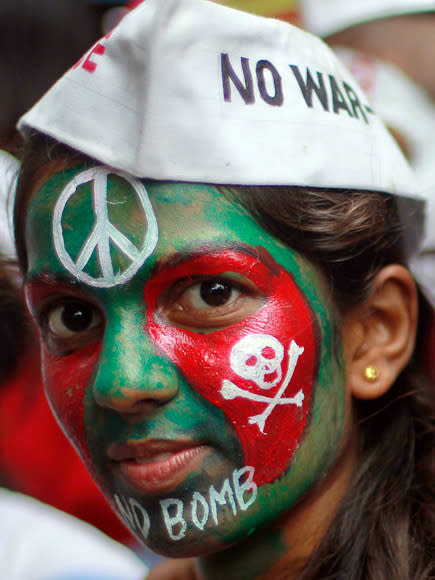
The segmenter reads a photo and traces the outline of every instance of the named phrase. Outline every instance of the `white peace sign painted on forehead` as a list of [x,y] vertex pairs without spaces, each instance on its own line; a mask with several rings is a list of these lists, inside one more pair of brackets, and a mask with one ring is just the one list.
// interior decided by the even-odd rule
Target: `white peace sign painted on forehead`
[[[145,187],[140,181],[124,173],[115,171],[104,167],[94,167],[80,173],[63,189],[55,206],[53,218],[53,238],[56,251],[61,262],[69,272],[82,281],[92,286],[106,288],[125,283],[132,278],[155,248],[158,240],[158,227],[155,215]],[[130,185],[144,211],[147,223],[144,227],[144,243],[139,248],[131,242],[129,238],[111,223],[108,212],[107,182],[109,174],[120,177]],[[92,182],[92,194],[95,217],[95,223],[89,236],[84,241],[76,260],[72,259],[65,245],[62,219],[65,208],[68,202],[77,191],[80,186]],[[124,271],[115,273],[110,250],[111,242],[132,262]],[[84,271],[85,268],[95,251],[102,276],[94,277]]]

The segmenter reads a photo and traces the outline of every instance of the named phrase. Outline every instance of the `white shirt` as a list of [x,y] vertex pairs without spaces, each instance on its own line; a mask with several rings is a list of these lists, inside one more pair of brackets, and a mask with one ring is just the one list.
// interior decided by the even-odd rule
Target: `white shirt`
[[25,495],[0,488],[0,578],[10,580],[141,580],[146,577],[148,571],[144,564],[127,548],[119,544],[88,524]]

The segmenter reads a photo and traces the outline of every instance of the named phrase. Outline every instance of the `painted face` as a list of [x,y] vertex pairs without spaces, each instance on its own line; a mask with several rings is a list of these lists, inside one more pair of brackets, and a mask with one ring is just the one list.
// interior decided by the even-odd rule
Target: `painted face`
[[34,194],[28,210],[26,233],[29,262],[27,293],[29,305],[41,332],[44,379],[48,396],[56,415],[109,500],[130,528],[155,550],[171,555],[196,554],[215,550],[240,539],[292,507],[323,474],[338,453],[345,413],[345,380],[336,332],[321,277],[313,266],[265,231],[240,207],[231,203],[213,187],[202,185],[143,182],[104,168],[74,168],[55,174]]

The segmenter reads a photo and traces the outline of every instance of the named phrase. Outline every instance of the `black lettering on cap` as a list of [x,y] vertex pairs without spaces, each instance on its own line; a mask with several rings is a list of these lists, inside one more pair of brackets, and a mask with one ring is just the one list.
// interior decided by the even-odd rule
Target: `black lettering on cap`
[[343,109],[347,112],[350,117],[354,117],[348,106],[334,76],[333,75],[329,75],[331,90],[332,94],[333,112],[339,114],[340,110]]
[[289,65],[297,81],[307,106],[313,109],[313,92],[315,93],[322,106],[325,111],[329,111],[328,97],[324,83],[322,73],[317,72],[317,78],[318,84],[315,83],[308,67],[307,66],[306,82],[304,81],[297,65]]
[[221,53],[221,66],[223,89],[224,99],[227,103],[232,101],[231,86],[231,82],[232,82],[246,104],[255,104],[255,99],[254,88],[252,75],[249,63],[249,59],[241,56],[241,64],[244,78],[244,82],[238,77],[230,62],[228,53]]
[[356,118],[359,118],[358,110],[359,110],[363,119],[366,124],[368,124],[368,120],[366,115],[362,107],[358,97],[353,88],[347,83],[343,81],[343,86],[347,94],[350,103],[352,107],[353,113]]
[[[280,75],[274,65],[269,60],[261,60],[257,62],[256,69],[258,87],[262,98],[267,104],[275,106],[282,106],[284,98],[282,87],[282,80]],[[270,95],[267,90],[264,72],[266,71],[270,71],[274,85],[274,94]]]

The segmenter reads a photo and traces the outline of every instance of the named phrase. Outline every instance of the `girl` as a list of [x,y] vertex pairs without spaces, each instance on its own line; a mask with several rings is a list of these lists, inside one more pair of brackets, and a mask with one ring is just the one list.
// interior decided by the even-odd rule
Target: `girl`
[[406,162],[352,79],[320,41],[290,26],[196,0],[147,0],[83,57],[20,122],[27,141],[15,206],[16,241],[30,310],[39,329],[46,391],[57,417],[113,507],[141,541],[165,556],[196,558],[190,573],[204,579],[256,580],[263,578],[430,579],[434,574],[433,434],[434,395],[421,360],[425,330],[431,311],[406,267],[406,257],[417,248],[421,225],[421,201]]

